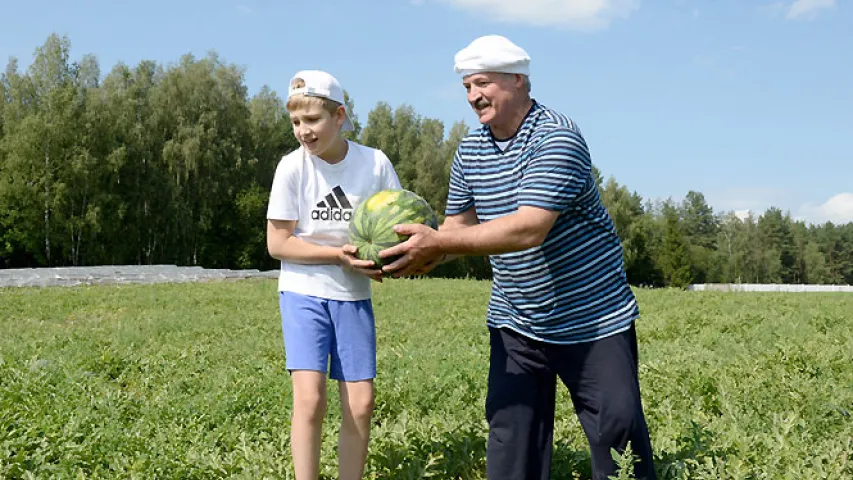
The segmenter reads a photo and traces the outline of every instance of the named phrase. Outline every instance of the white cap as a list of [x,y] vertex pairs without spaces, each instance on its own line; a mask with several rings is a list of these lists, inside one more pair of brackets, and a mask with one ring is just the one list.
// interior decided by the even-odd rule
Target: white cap
[[475,73],[488,72],[494,72],[529,75],[530,57],[527,52],[504,37],[499,35],[486,35],[476,39],[456,54],[454,58],[454,71],[464,77]]
[[[340,104],[346,108],[343,89],[337,79],[327,72],[316,70],[304,70],[296,73],[292,78],[289,84],[288,95],[288,99],[293,96],[299,94],[325,98],[331,100]],[[344,131],[351,131],[355,129],[347,111],[344,122],[341,128]],[[301,79],[304,85],[294,89],[294,80]]]

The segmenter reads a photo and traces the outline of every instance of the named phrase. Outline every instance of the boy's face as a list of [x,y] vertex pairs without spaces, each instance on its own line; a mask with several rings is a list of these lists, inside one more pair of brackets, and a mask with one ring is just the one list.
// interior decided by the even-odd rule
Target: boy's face
[[323,158],[323,154],[327,152],[340,135],[340,130],[345,118],[344,107],[339,107],[335,114],[331,114],[319,104],[309,103],[289,111],[294,134],[299,143],[311,154]]

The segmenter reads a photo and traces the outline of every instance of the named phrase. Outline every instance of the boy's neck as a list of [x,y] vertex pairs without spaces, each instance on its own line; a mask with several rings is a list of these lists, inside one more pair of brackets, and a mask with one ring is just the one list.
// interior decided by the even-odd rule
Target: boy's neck
[[348,152],[348,141],[342,137],[338,137],[334,144],[325,152],[318,156],[323,160],[330,164],[337,164],[344,160]]

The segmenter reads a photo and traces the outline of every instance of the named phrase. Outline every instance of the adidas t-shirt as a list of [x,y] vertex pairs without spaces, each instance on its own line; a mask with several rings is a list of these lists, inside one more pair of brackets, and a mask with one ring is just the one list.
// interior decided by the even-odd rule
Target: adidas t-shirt
[[[383,189],[400,189],[400,183],[392,164],[382,151],[349,141],[347,155],[344,160],[336,164],[330,164],[318,157],[308,154],[301,147],[281,159],[275,172],[266,218],[276,220],[297,220],[294,235],[304,240],[319,245],[340,247],[348,243],[348,225],[355,208],[372,194]],[[370,279],[360,274],[349,271],[338,265],[305,265],[282,261],[278,286],[279,290],[337,300],[351,301],[371,298]]]

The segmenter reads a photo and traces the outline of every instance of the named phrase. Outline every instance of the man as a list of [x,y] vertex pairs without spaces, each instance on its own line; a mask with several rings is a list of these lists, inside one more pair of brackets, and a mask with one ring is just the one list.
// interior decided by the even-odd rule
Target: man
[[634,469],[637,478],[654,479],[653,456],[640,396],[635,321],[640,313],[624,272],[621,245],[611,220],[598,195],[587,145],[574,121],[530,98],[529,54],[502,36],[490,35],[475,40],[455,55],[455,71],[460,74],[470,103],[483,126],[462,141],[453,159],[445,221],[437,231],[421,225],[398,225],[397,232],[411,236],[408,241],[379,253],[384,257],[403,255],[384,269],[397,277],[425,273],[451,255],[489,255],[493,273],[493,287],[487,315],[491,348],[486,413],[490,428],[487,451],[487,477],[492,480],[548,479],[550,472],[557,376],[566,385],[590,446],[593,479],[605,479],[617,471],[610,449],[622,452],[630,441],[631,451],[640,458]]

